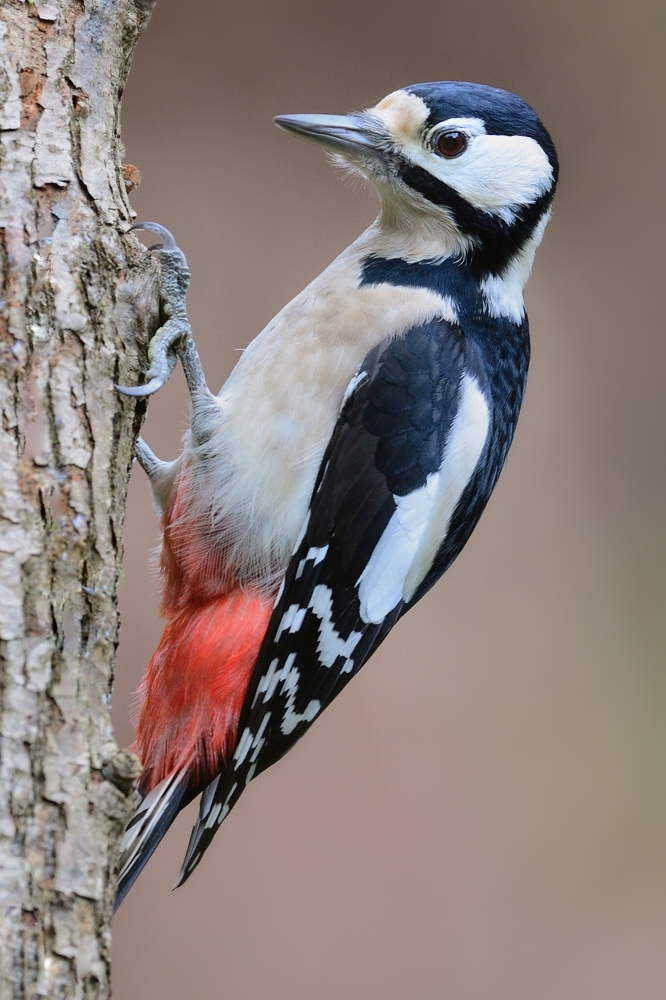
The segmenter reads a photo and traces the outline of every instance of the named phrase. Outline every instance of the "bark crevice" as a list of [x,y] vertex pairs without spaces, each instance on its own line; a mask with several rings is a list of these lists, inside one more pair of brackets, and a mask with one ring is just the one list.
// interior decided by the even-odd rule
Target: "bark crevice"
[[121,169],[120,100],[134,47],[154,4],[135,0],[0,0],[0,498],[0,1000],[35,998],[105,998],[110,995],[109,932],[118,841],[131,808],[136,763],[115,745],[110,722],[110,696],[118,634],[117,590],[122,553],[122,530],[133,443],[146,407],[115,393],[113,382],[135,383],[158,317],[157,266],[128,232],[132,216]]

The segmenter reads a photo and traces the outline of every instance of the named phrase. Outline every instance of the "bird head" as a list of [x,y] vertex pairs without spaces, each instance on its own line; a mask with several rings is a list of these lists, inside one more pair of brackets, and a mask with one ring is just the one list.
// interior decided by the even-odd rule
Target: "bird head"
[[347,116],[311,115],[286,115],[275,118],[277,126],[319,145],[370,180],[376,187],[382,203],[381,223],[386,228],[427,231],[429,243],[433,244],[433,232],[440,229],[442,246],[454,246],[470,264],[487,274],[499,274],[515,256],[536,248],[548,218],[558,176],[558,158],[550,136],[531,107],[511,93],[484,85],[455,82],[417,84],[394,92],[368,110]]

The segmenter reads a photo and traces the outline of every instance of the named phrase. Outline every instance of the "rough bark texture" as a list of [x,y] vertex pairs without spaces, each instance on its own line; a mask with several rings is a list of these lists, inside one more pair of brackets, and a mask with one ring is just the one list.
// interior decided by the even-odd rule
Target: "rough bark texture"
[[0,349],[0,734],[0,999],[105,997],[109,995],[109,925],[114,886],[113,872],[120,833],[133,803],[121,776],[128,759],[117,752],[110,725],[109,702],[119,622],[116,602],[126,490],[141,407],[114,392],[113,382],[136,383],[150,333],[156,327],[158,299],[155,265],[127,231],[132,216],[120,168],[119,103],[132,51],[153,4],[136,0],[0,0],[0,259],[2,266]]

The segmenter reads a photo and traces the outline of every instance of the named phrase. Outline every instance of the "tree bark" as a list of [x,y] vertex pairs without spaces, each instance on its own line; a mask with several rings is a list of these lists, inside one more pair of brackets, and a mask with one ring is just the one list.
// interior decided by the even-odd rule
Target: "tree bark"
[[0,772],[0,1000],[31,998],[104,998],[109,996],[109,926],[115,886],[114,867],[121,832],[132,807],[132,759],[117,750],[110,724],[110,695],[119,625],[117,599],[126,493],[134,443],[144,406],[114,392],[113,383],[135,384],[158,319],[157,265],[128,233],[132,215],[121,171],[119,105],[132,51],[153,7],[149,0],[0,0],[0,259],[2,267],[0,314]]

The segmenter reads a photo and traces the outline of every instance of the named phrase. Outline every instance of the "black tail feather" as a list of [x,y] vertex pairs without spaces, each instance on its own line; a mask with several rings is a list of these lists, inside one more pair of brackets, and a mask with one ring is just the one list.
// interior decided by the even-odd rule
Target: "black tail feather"
[[170,776],[153,789],[141,802],[127,826],[120,849],[118,888],[114,909],[116,911],[165,834],[178,813],[192,797],[187,795],[188,777],[186,770],[182,770]]

